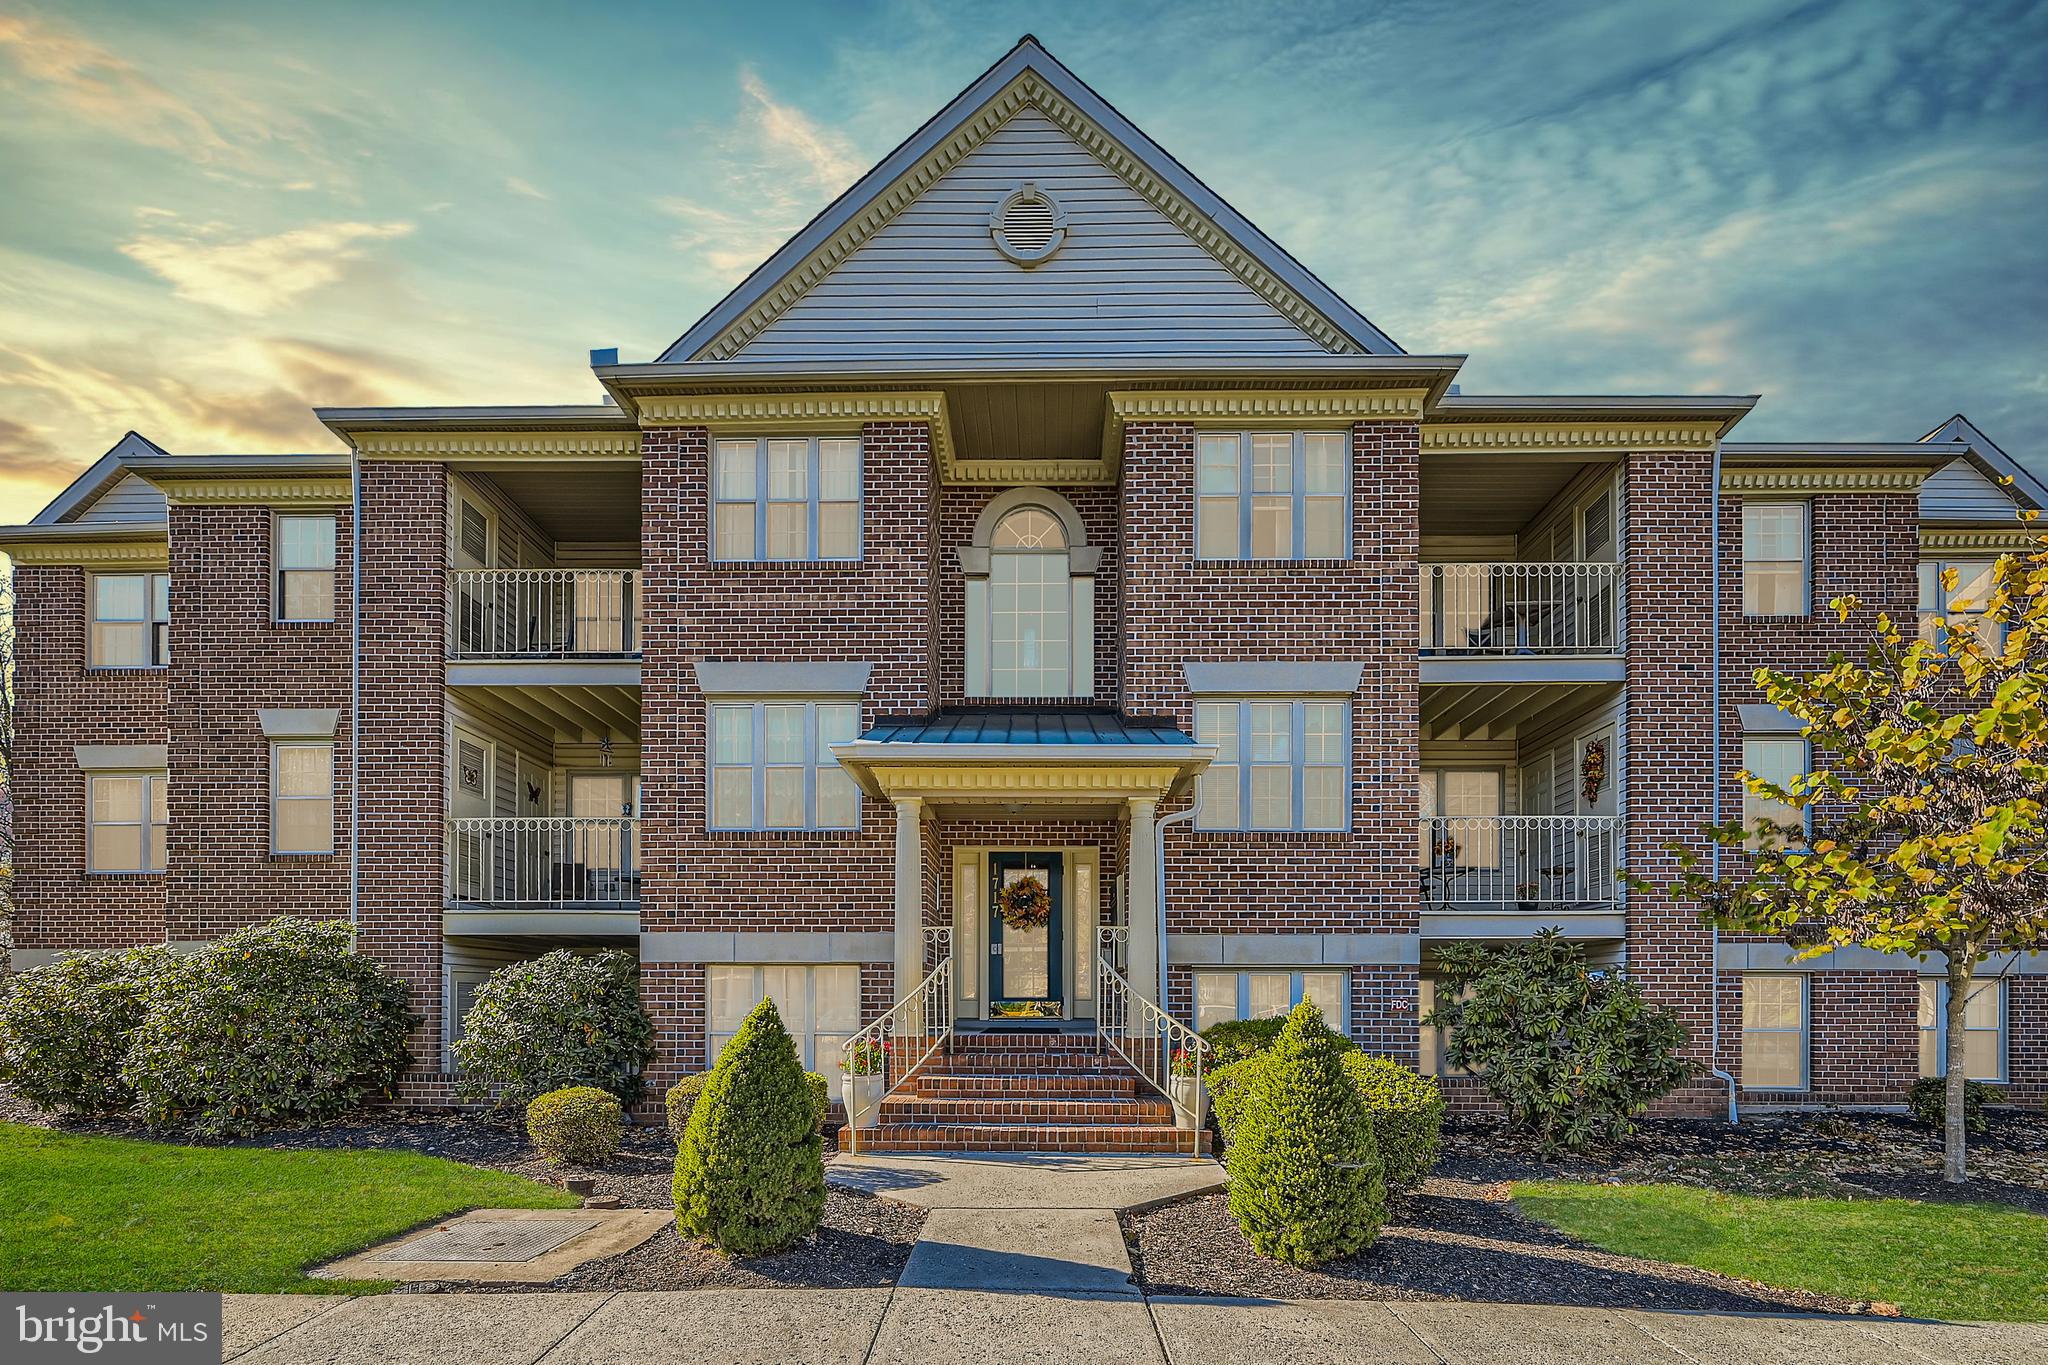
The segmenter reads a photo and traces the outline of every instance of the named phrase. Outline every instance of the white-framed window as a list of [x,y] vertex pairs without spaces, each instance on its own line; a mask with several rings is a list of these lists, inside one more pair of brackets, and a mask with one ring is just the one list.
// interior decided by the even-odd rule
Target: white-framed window
[[337,518],[332,515],[279,514],[275,519],[275,618],[282,622],[322,622],[335,620],[335,595]]
[[1350,556],[1351,441],[1349,432],[1277,432],[1201,433],[1197,441],[1196,502],[1196,557],[1201,560],[1275,560],[1342,559]]
[[772,998],[806,1068],[831,1076],[837,1071],[844,1045],[861,1026],[861,972],[858,964],[779,965],[710,964],[707,968],[707,1062],[714,1062],[749,1014],[764,998]]
[[1503,801],[1504,776],[1498,768],[1425,768],[1420,772],[1419,809],[1421,823],[1418,865],[1425,868],[1498,868],[1501,864],[1500,823]]
[[1743,502],[1742,536],[1744,612],[1750,616],[1805,616],[1809,613],[1808,584],[1810,505],[1801,501],[1779,502],[1748,499]]
[[1432,977],[1424,975],[1418,981],[1418,1072],[1425,1076],[1485,1075],[1485,1067],[1452,1068],[1446,1058],[1450,1030],[1421,1022],[1433,1012],[1440,997],[1469,1001],[1475,990],[1469,984],[1454,994]]
[[329,854],[333,852],[334,795],[333,782],[333,743],[325,741],[280,741],[271,746],[271,849],[276,854]]
[[[1805,738],[1781,736],[1746,736],[1743,742],[1743,765],[1745,770],[1780,786],[1786,786],[1809,770],[1809,746]],[[1753,849],[1777,842],[1755,833],[1758,819],[1767,819],[1776,825],[1806,827],[1806,812],[1789,804],[1757,795],[1744,784],[1742,819],[1747,832],[1745,844]]]
[[1197,743],[1217,745],[1217,756],[1201,779],[1200,828],[1214,830],[1270,830],[1341,831],[1349,828],[1350,705],[1346,702],[1303,700],[1222,700],[1197,702],[1196,711]]
[[1744,1089],[1802,1091],[1808,1088],[1809,1027],[1808,978],[1805,974],[1747,974],[1741,976],[1742,995],[1741,1083]]
[[153,772],[94,772],[87,777],[87,871],[96,874],[160,873],[165,870],[168,820],[166,774]]
[[830,754],[830,747],[857,737],[859,710],[857,703],[791,702],[720,702],[710,705],[711,769],[709,823],[712,829],[753,830],[790,829],[855,829],[859,822],[859,796],[851,778]]
[[1331,1028],[1349,1034],[1348,973],[1344,968],[1327,969],[1258,969],[1234,971],[1196,971],[1193,975],[1194,1006],[1197,1031],[1221,1022],[1283,1017],[1305,1000],[1315,1004]]
[[89,666],[96,668],[161,668],[170,662],[168,573],[139,573],[135,574],[94,574],[90,580],[91,609]]
[[[2001,1083],[2006,1080],[2006,1017],[2004,983],[2000,978],[1973,981],[1964,1006],[1966,1038],[1965,1074],[1972,1080]],[[1950,992],[1946,981],[1924,977],[1919,980],[1918,1024],[1919,1028],[1919,1074],[1924,1077],[1947,1075],[1946,1010]]]
[[1064,697],[1088,695],[1088,686],[1076,687],[1070,559],[1064,527],[1058,518],[1042,508],[1024,505],[1004,516],[991,537],[989,562],[990,660],[990,695],[1001,697]]
[[[1918,608],[1919,637],[1938,647],[1945,647],[1947,632],[1976,633],[1987,649],[2003,650],[2005,629],[1983,612],[1995,591],[1996,559],[1946,561],[1921,561],[1918,566],[1919,595]],[[1944,586],[1943,577],[1952,570],[1956,576],[1954,588]]]
[[712,559],[727,562],[853,560],[861,559],[861,441],[854,437],[764,437],[717,440],[714,451]]

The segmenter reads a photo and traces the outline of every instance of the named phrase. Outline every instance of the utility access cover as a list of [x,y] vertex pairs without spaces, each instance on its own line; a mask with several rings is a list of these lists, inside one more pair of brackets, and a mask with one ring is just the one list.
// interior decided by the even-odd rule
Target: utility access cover
[[414,1262],[530,1262],[600,1225],[600,1220],[551,1220],[501,1221],[471,1220],[456,1223],[428,1235],[366,1256],[366,1260]]

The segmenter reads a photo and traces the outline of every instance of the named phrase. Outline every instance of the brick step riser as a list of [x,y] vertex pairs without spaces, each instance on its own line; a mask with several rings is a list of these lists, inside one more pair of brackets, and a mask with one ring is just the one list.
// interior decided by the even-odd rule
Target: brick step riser
[[1132,1079],[1095,1075],[1051,1076],[1006,1076],[921,1074],[910,1079],[905,1088],[932,1098],[1038,1098],[1056,1096],[1067,1098],[1113,1100],[1138,1098],[1138,1085]]
[[1149,1103],[1130,1102],[1099,1104],[1051,1101],[1029,1102],[939,1101],[895,1097],[883,1102],[879,1120],[884,1124],[967,1124],[1009,1126],[1100,1126],[1165,1125],[1173,1122],[1171,1106],[1165,1102]]
[[1188,1154],[1191,1135],[1183,1130],[1154,1126],[1101,1127],[1051,1126],[980,1126],[976,1127],[908,1125],[891,1124],[862,1130],[858,1144],[862,1152],[968,1151],[1047,1151],[1106,1154]]

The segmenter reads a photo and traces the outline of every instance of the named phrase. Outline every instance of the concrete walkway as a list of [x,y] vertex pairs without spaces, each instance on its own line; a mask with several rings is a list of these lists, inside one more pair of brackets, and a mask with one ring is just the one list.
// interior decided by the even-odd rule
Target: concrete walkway
[[1029,1293],[905,1286],[892,1290],[711,1290],[663,1293],[391,1295],[352,1299],[299,1296],[227,1296],[224,1359],[258,1365],[603,1365],[624,1360],[738,1365],[813,1362],[823,1365],[1064,1365],[1077,1361],[1155,1365],[1366,1365],[1378,1361],[1427,1365],[1514,1365],[1811,1362],[1820,1365],[2023,1365],[2048,1360],[2048,1326],[2037,1324],[1949,1324],[1790,1316],[1719,1315],[1461,1303],[1155,1299],[1080,1291]]

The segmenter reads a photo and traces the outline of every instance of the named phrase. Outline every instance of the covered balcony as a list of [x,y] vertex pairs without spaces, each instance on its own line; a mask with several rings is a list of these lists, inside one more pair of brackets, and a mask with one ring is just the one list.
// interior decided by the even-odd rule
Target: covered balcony
[[637,932],[640,879],[637,818],[497,816],[450,819],[446,845],[446,896],[450,911],[466,920],[506,911],[517,916],[521,931],[534,931],[534,916],[569,916],[578,928],[589,930],[593,918],[618,917],[626,932]]
[[636,569],[452,569],[449,575],[448,656],[451,661],[572,660],[629,660],[639,658],[640,571]]
[[1425,657],[1609,657],[1621,649],[1619,609],[1620,565],[1609,562],[1428,563],[1422,566],[1420,647]]
[[1432,816],[1421,821],[1418,856],[1424,937],[1486,937],[1488,921],[1518,923],[1524,933],[1532,922],[1559,925],[1576,934],[1603,936],[1621,933],[1621,890],[1618,878],[1623,849],[1622,824],[1619,816],[1591,814],[1478,816]]

